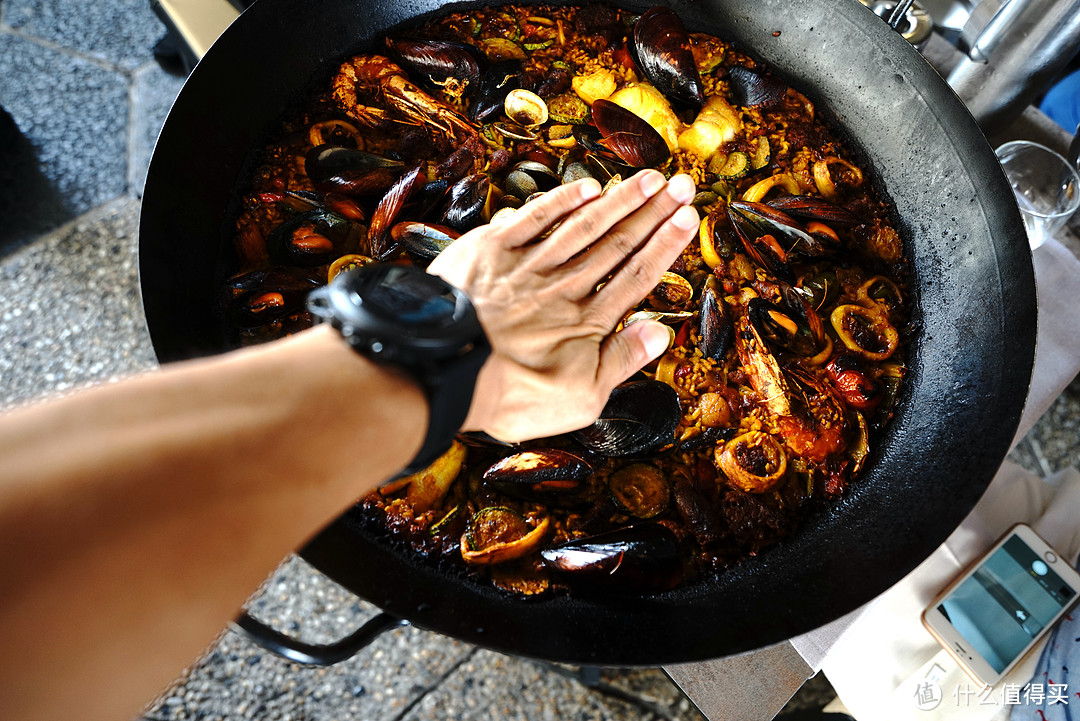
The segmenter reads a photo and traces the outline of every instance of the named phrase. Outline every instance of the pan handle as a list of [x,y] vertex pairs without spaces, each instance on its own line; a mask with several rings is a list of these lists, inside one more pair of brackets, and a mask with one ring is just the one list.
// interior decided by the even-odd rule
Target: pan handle
[[232,626],[263,648],[292,661],[307,665],[329,666],[352,657],[383,633],[392,629],[409,625],[409,621],[384,612],[380,612],[347,637],[331,644],[311,644],[305,643],[274,630],[246,613],[242,613],[233,621]]

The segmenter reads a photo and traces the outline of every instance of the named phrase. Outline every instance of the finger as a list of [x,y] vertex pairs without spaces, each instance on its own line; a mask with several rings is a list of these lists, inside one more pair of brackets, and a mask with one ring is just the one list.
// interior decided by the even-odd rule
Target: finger
[[601,197],[576,211],[564,220],[556,231],[543,242],[531,249],[524,260],[537,268],[558,267],[604,236],[615,225],[632,213],[638,210],[667,185],[662,174],[654,170],[643,170],[628,180],[617,184]]
[[565,268],[567,272],[580,277],[580,282],[584,284],[579,289],[582,296],[590,293],[600,279],[605,278],[630,256],[680,208],[691,200],[696,192],[696,186],[690,176],[681,174],[673,177],[663,192],[659,193],[640,209],[618,223],[585,253],[570,261]]
[[495,225],[489,226],[489,231],[507,247],[519,247],[527,244],[547,231],[566,216],[599,196],[601,191],[599,183],[593,179],[589,178],[557,187],[520,207],[517,211]]
[[597,379],[603,388],[612,388],[624,381],[649,362],[666,351],[670,341],[670,333],[666,326],[656,321],[642,321],[629,326],[607,337],[601,347]]
[[632,306],[648,294],[694,236],[699,224],[698,213],[692,206],[682,206],[653,233],[645,244],[625,261],[592,300],[593,311],[601,318],[617,320]]

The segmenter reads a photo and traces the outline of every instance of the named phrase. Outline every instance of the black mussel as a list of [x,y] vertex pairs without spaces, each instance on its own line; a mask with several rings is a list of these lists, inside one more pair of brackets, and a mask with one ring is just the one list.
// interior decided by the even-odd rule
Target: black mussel
[[357,241],[355,235],[362,234],[362,226],[352,223],[336,214],[321,209],[293,215],[273,229],[267,237],[267,250],[271,260],[276,264],[304,267],[312,267],[328,263],[343,252],[349,240]]
[[754,108],[768,108],[777,105],[783,98],[787,91],[788,87],[784,82],[769,74],[753,70],[738,65],[728,68],[728,74],[729,84],[734,104]]
[[683,560],[679,542],[673,531],[659,524],[650,523],[631,526],[590,537],[573,540],[541,551],[544,562],[575,590],[596,593],[659,593],[675,587],[683,578]]
[[699,110],[704,103],[702,84],[693,55],[688,34],[681,20],[674,11],[666,7],[653,7],[640,16],[634,27],[632,42],[629,46],[632,57],[646,78],[668,98],[678,104]]
[[811,357],[817,355],[827,342],[823,325],[820,318],[796,292],[792,291],[792,297],[785,297],[783,308],[761,298],[752,299],[747,306],[748,318],[760,337],[773,352],[783,349],[803,357]]
[[454,98],[469,98],[477,92],[487,59],[478,49],[470,45],[440,40],[407,38],[397,39],[387,38],[386,43],[391,54],[409,72],[409,76],[427,88],[442,91]]
[[714,275],[709,275],[703,287],[699,322],[700,342],[699,347],[704,357],[719,362],[731,347],[734,330],[731,314],[724,303],[719,281]]
[[519,60],[507,60],[491,65],[483,75],[478,93],[469,111],[469,118],[476,122],[487,122],[496,117],[502,112],[505,100],[510,91],[521,87],[521,78],[523,74],[523,66]]
[[353,194],[368,194],[384,190],[405,170],[402,162],[351,148],[339,146],[321,145],[310,150],[305,157],[305,171],[315,187],[323,192],[337,191]]
[[752,230],[760,235],[768,234],[773,236],[783,249],[785,255],[789,253],[797,253],[810,257],[816,257],[824,254],[827,250],[818,238],[811,234],[797,221],[786,213],[767,204],[742,201],[731,201],[728,206],[741,221],[736,229],[749,235]]
[[548,448],[522,451],[506,457],[489,467],[483,475],[484,485],[513,497],[538,502],[580,498],[586,487],[585,481],[594,474],[594,468],[578,454],[559,449]]
[[856,225],[864,222],[858,215],[846,208],[823,199],[807,195],[790,196],[780,196],[767,200],[765,204],[789,215],[809,220],[846,225]]
[[602,145],[614,152],[622,161],[636,168],[643,168],[655,166],[669,157],[668,148],[662,136],[647,122],[632,112],[608,100],[598,99],[592,105],[593,121],[603,137]]
[[413,221],[404,221],[396,224],[392,227],[390,233],[392,240],[414,256],[430,259],[434,258],[460,236],[459,232],[449,227]]
[[672,443],[682,413],[678,395],[672,387],[660,381],[645,380],[625,384],[614,389],[598,419],[591,425],[574,432],[572,436],[584,446],[599,453],[612,457],[636,455],[656,450]]
[[447,192],[448,201],[440,220],[440,224],[444,224],[463,233],[480,223],[491,181],[484,174],[474,174],[465,177],[453,184]]
[[409,211],[409,217],[417,219],[425,222],[433,218],[435,214],[441,211],[441,207],[445,204],[446,195],[451,183],[443,179],[437,179],[426,183],[421,187],[415,189],[410,201],[412,205]]
[[387,241],[391,229],[405,204],[413,194],[423,187],[426,181],[418,165],[406,173],[390,188],[380,201],[373,214],[368,235],[368,255],[378,260],[388,257],[390,253],[390,247]]
[[275,268],[268,270],[255,270],[231,278],[226,284],[222,299],[223,305],[232,325],[238,328],[247,329],[261,327],[303,308],[309,292],[320,285],[319,279],[310,271],[293,268]]

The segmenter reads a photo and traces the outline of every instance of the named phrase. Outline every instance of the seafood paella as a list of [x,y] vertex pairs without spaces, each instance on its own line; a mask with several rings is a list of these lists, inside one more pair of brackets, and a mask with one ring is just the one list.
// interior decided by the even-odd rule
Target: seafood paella
[[270,340],[311,326],[305,295],[346,269],[375,261],[425,265],[458,236],[560,184],[589,176],[611,186],[646,166],[694,177],[701,231],[650,294],[622,321],[659,320],[670,328],[670,348],[636,377],[615,390],[597,422],[570,434],[514,445],[466,434],[429,468],[381,487],[352,511],[393,541],[511,593],[657,593],[706,574],[717,574],[793,532],[804,516],[836,500],[858,478],[896,404],[904,375],[904,348],[912,327],[907,308],[903,246],[890,220],[890,205],[824,110],[747,53],[717,37],[688,31],[670,8],[652,8],[639,16],[608,6],[556,7],[508,5],[443,16],[386,39],[376,51],[347,58],[257,153],[234,230],[237,272],[223,284],[222,305],[237,346]]

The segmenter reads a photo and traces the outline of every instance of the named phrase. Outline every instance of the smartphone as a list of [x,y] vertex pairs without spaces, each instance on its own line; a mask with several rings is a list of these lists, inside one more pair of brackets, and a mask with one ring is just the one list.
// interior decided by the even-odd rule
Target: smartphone
[[947,586],[922,613],[922,620],[927,629],[961,666],[980,684],[992,686],[1011,670],[1075,603],[1080,592],[1080,574],[1027,525],[1019,524],[1010,529],[998,542]]

